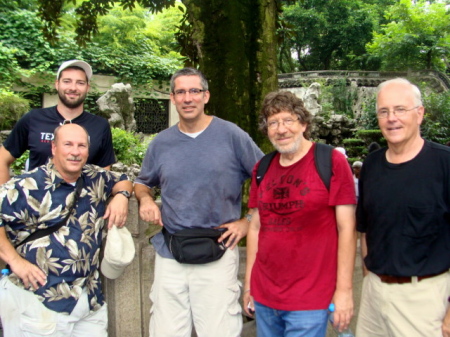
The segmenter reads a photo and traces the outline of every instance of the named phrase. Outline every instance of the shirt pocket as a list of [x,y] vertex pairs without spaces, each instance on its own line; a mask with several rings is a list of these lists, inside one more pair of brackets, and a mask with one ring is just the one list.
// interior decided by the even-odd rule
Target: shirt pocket
[[440,223],[437,218],[437,210],[435,206],[431,205],[425,205],[421,206],[408,206],[407,209],[406,220],[403,226],[402,234],[409,237],[414,238],[423,238],[437,235],[439,231]]

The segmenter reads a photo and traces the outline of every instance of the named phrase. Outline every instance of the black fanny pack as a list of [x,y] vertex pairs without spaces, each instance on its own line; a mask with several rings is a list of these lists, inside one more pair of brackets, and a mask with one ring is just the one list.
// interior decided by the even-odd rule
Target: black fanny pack
[[225,242],[218,243],[218,240],[224,231],[216,230],[218,229],[196,228],[192,228],[181,230],[171,235],[164,227],[162,231],[164,236],[165,242],[175,259],[178,263],[193,264],[203,264],[215,261],[221,258],[226,251]]

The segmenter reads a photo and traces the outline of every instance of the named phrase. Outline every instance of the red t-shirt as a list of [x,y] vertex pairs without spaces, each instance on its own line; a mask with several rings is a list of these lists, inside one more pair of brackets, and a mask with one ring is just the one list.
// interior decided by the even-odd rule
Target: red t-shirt
[[257,302],[275,309],[293,311],[327,309],[335,291],[337,271],[337,247],[338,241],[335,206],[356,203],[353,179],[350,167],[345,157],[337,151],[332,151],[332,175],[329,193],[315,168],[314,155],[315,143],[306,155],[296,163],[285,168],[279,164],[279,153],[275,156],[259,187],[255,184],[256,165],[254,169],[249,204],[250,208],[258,207],[261,224],[259,233],[258,250],[251,277],[251,294]]

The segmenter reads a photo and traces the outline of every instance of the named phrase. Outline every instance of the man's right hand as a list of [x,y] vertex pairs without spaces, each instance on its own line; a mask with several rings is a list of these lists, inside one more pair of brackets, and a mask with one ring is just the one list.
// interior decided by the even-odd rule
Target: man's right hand
[[32,287],[36,290],[41,286],[45,285],[47,281],[47,275],[37,266],[31,263],[25,259],[18,255],[14,260],[10,261],[9,265],[13,273],[14,273],[21,279],[23,283],[26,288]]
[[160,209],[156,203],[155,203],[151,197],[149,198],[142,198],[140,201],[139,210],[139,214],[140,216],[143,220],[155,225],[163,226]]

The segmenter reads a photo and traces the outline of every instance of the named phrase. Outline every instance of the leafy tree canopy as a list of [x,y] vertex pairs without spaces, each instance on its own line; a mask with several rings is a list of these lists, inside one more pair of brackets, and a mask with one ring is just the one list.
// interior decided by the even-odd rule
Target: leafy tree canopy
[[382,27],[381,33],[374,32],[374,37],[373,41],[367,44],[367,49],[370,54],[380,60],[384,70],[431,69],[443,71],[448,68],[448,57],[450,50],[450,14],[445,3],[439,2],[432,2],[420,0],[414,3],[409,0],[400,0],[399,3],[391,7],[386,13],[386,17],[390,22]]
[[[290,6],[286,6],[282,17],[285,23],[284,29],[279,31],[285,38],[279,52],[279,62],[283,72],[313,70],[342,69],[364,69],[376,67],[377,65],[371,65],[365,57],[365,45],[372,39],[372,31],[377,29],[379,20],[383,11],[381,6],[395,1],[391,0],[378,1],[342,0],[327,1],[323,0],[306,0]],[[290,59],[294,54],[294,60]]]
[[156,15],[136,4],[133,11],[125,10],[119,7],[114,7],[105,15],[98,18],[98,32],[92,40],[82,47],[77,44],[75,28],[77,24],[76,10],[71,3],[65,4],[58,32],[58,40],[52,45],[45,38],[42,31],[44,26],[38,15],[37,7],[31,5],[34,1],[30,0],[25,7],[31,9],[22,9],[18,7],[22,4],[16,2],[3,9],[0,18],[0,24],[3,28],[0,32],[0,73],[2,86],[9,87],[22,75],[28,76],[38,72],[43,73],[47,72],[53,74],[61,63],[69,59],[79,58],[88,61],[93,67],[96,73],[118,76],[120,80],[135,84],[147,84],[154,79],[166,79],[183,64],[181,55],[175,51],[177,44],[174,36],[177,30],[176,25],[181,19],[183,13],[177,8],[171,8]]
[[61,21],[65,11],[64,6],[70,3],[75,4],[75,16],[77,17],[76,36],[77,43],[84,44],[92,38],[99,30],[99,26],[96,17],[105,15],[117,5],[125,10],[132,10],[139,5],[150,10],[154,13],[169,7],[176,5],[176,0],[92,0],[88,1],[64,0],[37,0],[39,4],[39,13],[44,22],[44,34],[47,39],[54,41],[57,36],[58,27],[61,25]]

